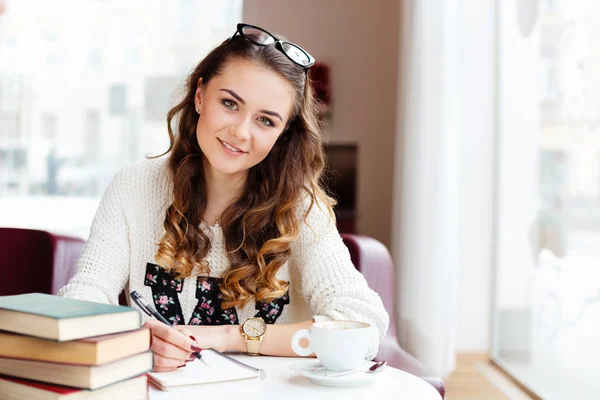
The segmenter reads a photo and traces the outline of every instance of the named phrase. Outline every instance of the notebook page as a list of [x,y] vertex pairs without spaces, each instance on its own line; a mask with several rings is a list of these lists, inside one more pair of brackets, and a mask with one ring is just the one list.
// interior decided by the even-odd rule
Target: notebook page
[[158,382],[160,386],[167,388],[175,386],[237,380],[255,378],[259,375],[257,373],[243,368],[209,351],[202,351],[203,360],[208,363],[210,367],[206,366],[202,361],[198,360],[188,363],[185,368],[181,368],[171,372],[152,372],[148,373],[151,379]]

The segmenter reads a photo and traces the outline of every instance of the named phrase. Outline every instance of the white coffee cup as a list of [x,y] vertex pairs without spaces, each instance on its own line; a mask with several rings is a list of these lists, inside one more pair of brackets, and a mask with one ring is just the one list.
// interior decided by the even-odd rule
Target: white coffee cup
[[[372,336],[372,326],[367,323],[351,321],[320,321],[312,324],[310,330],[304,329],[297,331],[291,339],[291,346],[294,352],[301,356],[308,356],[314,352],[325,369],[333,371],[345,371],[360,368],[368,351]],[[309,341],[308,347],[300,347],[300,341],[303,337]]]

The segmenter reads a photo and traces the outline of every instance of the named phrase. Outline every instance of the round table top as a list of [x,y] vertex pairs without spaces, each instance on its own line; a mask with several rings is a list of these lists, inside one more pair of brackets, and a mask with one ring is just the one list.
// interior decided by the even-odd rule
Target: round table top
[[380,372],[373,374],[373,381],[365,386],[344,388],[323,386],[315,384],[289,367],[300,362],[308,362],[312,360],[301,358],[273,357],[262,356],[258,357],[252,357],[245,355],[235,355],[236,359],[258,368],[264,369],[267,373],[266,379],[262,381],[236,381],[180,387],[169,391],[161,391],[150,384],[149,394],[151,400],[165,399],[196,398],[207,396],[216,396],[210,398],[245,398],[265,400],[270,399],[284,400],[303,399],[308,399],[312,400],[341,398],[345,400],[370,398],[379,399],[391,398],[398,399],[440,400],[441,396],[433,386],[421,379],[409,373],[387,366]]

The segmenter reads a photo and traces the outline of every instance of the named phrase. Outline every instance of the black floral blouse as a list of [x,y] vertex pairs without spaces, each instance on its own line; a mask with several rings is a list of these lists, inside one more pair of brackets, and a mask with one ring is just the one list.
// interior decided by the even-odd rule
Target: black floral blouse
[[[240,324],[235,307],[222,309],[222,294],[219,288],[222,281],[221,278],[199,276],[196,281],[196,297],[198,301],[187,325],[209,325]],[[144,285],[151,287],[155,307],[166,319],[174,325],[185,325],[183,314],[178,295],[182,290],[184,281],[180,279],[175,279],[172,274],[156,264],[147,263]],[[282,313],[286,304],[290,304],[289,291],[284,296],[269,303],[256,302],[256,317],[262,317],[267,324],[273,324]]]

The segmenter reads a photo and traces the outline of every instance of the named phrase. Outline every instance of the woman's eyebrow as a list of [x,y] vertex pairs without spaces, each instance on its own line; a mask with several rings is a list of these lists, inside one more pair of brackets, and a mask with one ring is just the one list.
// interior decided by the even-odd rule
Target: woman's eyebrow
[[283,121],[283,120],[281,116],[276,112],[267,110],[260,110],[260,112],[273,116],[279,118],[282,123]]
[[224,88],[218,90],[222,91],[227,92],[244,105],[246,104],[245,100],[240,97],[237,93],[232,90]]
[[[244,105],[246,104],[245,100],[240,97],[237,93],[230,89],[222,88],[218,90],[220,90],[228,93],[241,103]],[[279,113],[273,111],[265,110],[260,110],[258,111],[278,118],[283,122],[283,120]]]

